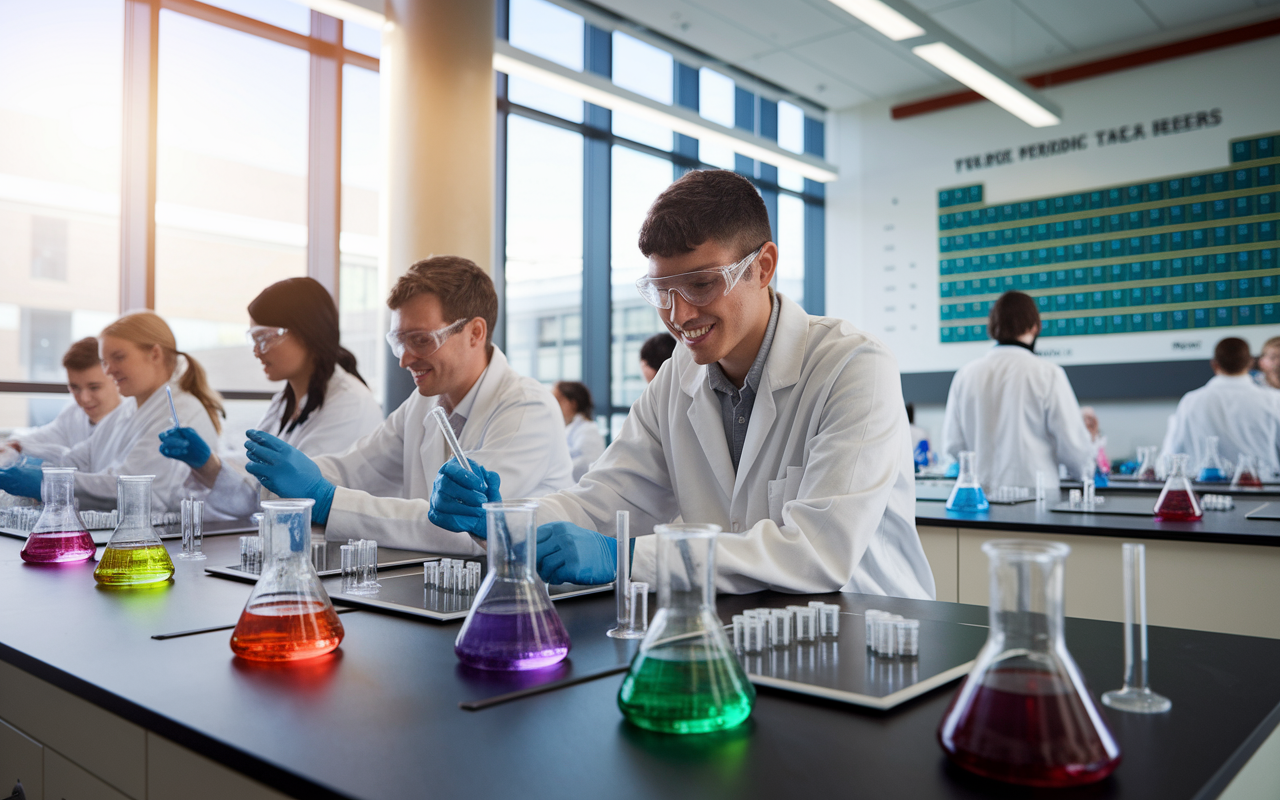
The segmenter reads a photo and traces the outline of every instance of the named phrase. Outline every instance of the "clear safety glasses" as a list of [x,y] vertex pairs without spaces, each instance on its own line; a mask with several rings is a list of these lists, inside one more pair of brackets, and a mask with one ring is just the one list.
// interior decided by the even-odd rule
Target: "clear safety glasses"
[[449,337],[458,332],[470,319],[465,318],[457,320],[449,325],[439,329],[430,331],[391,331],[386,334],[386,339],[396,358],[402,358],[406,350],[417,357],[427,357],[439,349]]
[[730,265],[659,278],[643,277],[636,281],[637,288],[644,299],[656,308],[667,309],[673,305],[672,292],[678,292],[690,305],[703,306],[713,301],[716,297],[728,294],[736,285],[746,270],[762,250],[763,245],[737,263]]
[[288,333],[288,329],[283,327],[253,326],[246,331],[246,340],[257,353],[266,353],[282,340]]

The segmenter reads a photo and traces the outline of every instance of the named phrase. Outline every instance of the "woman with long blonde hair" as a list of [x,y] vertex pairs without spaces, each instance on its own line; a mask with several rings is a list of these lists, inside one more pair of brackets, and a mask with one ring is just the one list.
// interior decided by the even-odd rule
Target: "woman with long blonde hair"
[[[165,386],[171,390],[180,425],[194,428],[210,447],[216,447],[221,418],[225,416],[220,396],[209,387],[203,368],[194,358],[178,350],[172,331],[162,318],[149,310],[124,315],[106,327],[98,337],[103,368],[117,386],[128,414],[113,414],[101,423],[107,427],[56,460],[60,466],[76,466],[76,494],[82,508],[114,508],[116,501],[116,480],[119,475],[153,475],[153,513],[177,509],[188,468],[159,454],[159,434],[173,426]],[[39,498],[40,469],[18,468],[0,476],[0,490]]]

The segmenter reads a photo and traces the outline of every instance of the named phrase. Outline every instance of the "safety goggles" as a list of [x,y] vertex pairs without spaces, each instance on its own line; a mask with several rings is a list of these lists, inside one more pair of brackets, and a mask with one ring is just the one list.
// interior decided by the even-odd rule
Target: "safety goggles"
[[669,309],[673,302],[672,293],[677,292],[692,306],[705,306],[720,296],[727,295],[735,286],[747,269],[763,249],[763,245],[735,264],[665,277],[643,277],[636,281],[636,287],[643,298],[654,307],[661,309]]
[[246,331],[246,340],[257,353],[266,353],[281,341],[288,333],[288,329],[283,327],[253,326]]
[[402,358],[406,351],[420,358],[429,356],[438,350],[450,336],[460,331],[470,318],[462,318],[438,330],[426,331],[389,331],[385,338],[396,358]]

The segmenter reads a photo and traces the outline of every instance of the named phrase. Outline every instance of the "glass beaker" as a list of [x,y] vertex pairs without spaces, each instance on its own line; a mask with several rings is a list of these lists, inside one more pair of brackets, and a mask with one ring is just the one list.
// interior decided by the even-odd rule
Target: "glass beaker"
[[166,581],[173,576],[175,569],[170,556],[152,526],[151,513],[151,486],[154,475],[139,476],[119,476],[117,480],[118,512],[120,520],[108,542],[93,575],[99,583],[116,586],[148,584]]
[[83,561],[93,558],[96,549],[93,540],[76,512],[74,500],[74,483],[75,467],[43,467],[41,492],[44,506],[20,553],[22,560],[32,563],[50,563]]
[[976,474],[976,453],[972,451],[964,451],[960,453],[958,477],[945,506],[948,511],[971,512],[987,511],[990,507]]
[[1192,489],[1191,482],[1187,474],[1190,456],[1186,454],[1173,454],[1170,459],[1170,472],[1154,509],[1156,519],[1168,521],[1186,521],[1202,519],[1202,510],[1199,500]]
[[971,671],[958,690],[938,730],[938,740],[952,762],[974,773],[1006,782],[1043,787],[1060,787],[1091,783],[1107,777],[1119,763],[1120,751],[1064,642],[1063,564],[1070,547],[1061,543],[995,539],[981,546],[988,556],[990,581],[989,636]]
[[1197,481],[1203,483],[1225,483],[1230,479],[1219,453],[1218,447],[1219,437],[1209,435],[1205,440],[1204,454],[1197,473]]
[[1231,485],[1232,488],[1262,488],[1263,484],[1254,457],[1248,454],[1241,454]]
[[657,588],[659,608],[620,688],[617,704],[628,721],[642,728],[665,733],[687,734],[713,732],[738,726],[750,715],[756,695],[724,632],[724,627],[715,610],[715,539],[721,528],[714,525],[676,524],[657,526]]
[[1139,463],[1140,464],[1134,474],[1137,481],[1142,481],[1152,482],[1157,480],[1156,458],[1159,448],[1153,446],[1141,447],[1137,448]]
[[465,665],[488,670],[527,670],[544,668],[562,661],[570,649],[570,639],[543,583],[536,571],[536,501],[486,503],[488,573],[483,581],[455,642],[455,654]]
[[323,655],[337,648],[344,636],[343,626],[310,560],[311,499],[263,500],[264,519],[262,526],[264,561],[261,574],[252,591],[230,639],[231,650],[242,658],[259,661],[294,661]]

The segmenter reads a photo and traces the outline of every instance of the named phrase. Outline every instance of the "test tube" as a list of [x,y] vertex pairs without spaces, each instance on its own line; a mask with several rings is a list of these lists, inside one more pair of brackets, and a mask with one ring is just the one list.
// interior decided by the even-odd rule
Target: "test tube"
[[903,619],[895,622],[895,631],[897,651],[897,655],[904,658],[914,658],[919,656],[919,621],[914,619]]
[[826,638],[833,638],[838,637],[840,605],[821,603],[814,607],[818,616],[818,636]]
[[342,593],[351,593],[357,586],[358,560],[355,545],[340,545]]
[[360,556],[361,572],[361,587],[374,594],[380,586],[377,580],[377,567],[378,561],[376,540],[361,540],[360,544],[361,550]]
[[467,563],[466,574],[467,572],[467,589],[468,593],[475,593],[479,590],[481,569],[479,562],[472,561]]
[[1082,502],[1087,507],[1092,507],[1094,503],[1095,491],[1095,485],[1094,474],[1091,463],[1086,463],[1081,467],[1082,483]]
[[773,609],[769,619],[771,642],[775,648],[791,646],[792,640],[792,613],[784,609]]
[[647,608],[648,602],[649,584],[645,582],[630,582],[630,599],[629,608],[630,614],[629,623],[630,629],[637,632],[642,636],[647,633],[648,619]]
[[313,566],[317,571],[324,571],[327,552],[325,543],[321,542],[312,542],[310,550],[310,559]]
[[746,618],[744,624],[745,636],[744,653],[759,653],[766,649],[766,621],[757,616]]
[[192,560],[204,560],[206,557],[202,550],[203,522],[203,512],[205,504],[203,500],[192,499],[190,502],[192,531],[191,536],[192,546],[191,553],[188,557]]
[[432,588],[438,588],[440,566],[439,562],[434,561],[424,563],[424,586]]
[[733,642],[735,650],[740,652],[744,651],[746,642],[746,635],[745,628],[747,619],[745,615],[740,614],[733,615],[731,619],[733,631]]
[[626,639],[643,637],[643,633],[634,629],[631,625],[632,615],[630,605],[632,599],[629,574],[630,558],[629,512],[624,510],[616,512],[616,553],[615,596],[616,616],[615,627],[606,632],[609,637]]
[[795,614],[795,641],[800,642],[814,642],[817,638],[817,610],[809,607],[796,607]]
[[436,406],[430,411],[430,416],[435,419],[453,456],[464,469],[469,473],[473,472],[449,421],[446,413],[440,406]]
[[1036,471],[1036,477],[1035,498],[1037,502],[1043,503],[1047,500],[1048,484],[1048,475],[1043,471]]
[[173,424],[172,428],[177,428],[181,426],[176,412],[176,408],[170,386],[166,384],[165,388],[171,412],[171,417]]
[[1145,584],[1145,545],[1138,543],[1123,543],[1122,548],[1124,607],[1124,638],[1125,673],[1123,688],[1104,693],[1102,700],[1105,705],[1118,710],[1140,713],[1163,713],[1171,708],[1171,700],[1152,691],[1148,685],[1148,650]]
[[873,636],[875,643],[875,652],[878,657],[893,657],[897,654],[896,639],[896,622],[903,618],[898,615],[886,615],[877,618],[873,623]]
[[192,546],[192,527],[191,518],[192,514],[191,505],[192,501],[191,498],[181,498],[180,503],[182,543],[182,550],[178,558],[187,559],[191,558]]
[[864,617],[865,627],[865,641],[868,650],[874,651],[875,647],[874,628],[874,622],[877,618],[887,615],[888,611],[874,610],[866,610]]

